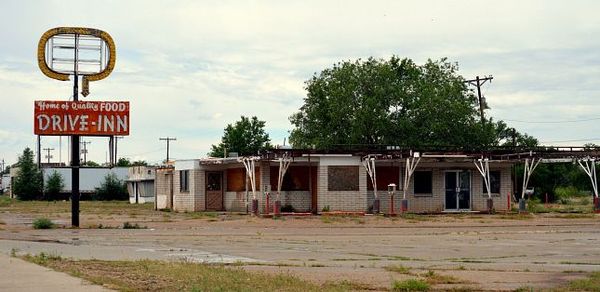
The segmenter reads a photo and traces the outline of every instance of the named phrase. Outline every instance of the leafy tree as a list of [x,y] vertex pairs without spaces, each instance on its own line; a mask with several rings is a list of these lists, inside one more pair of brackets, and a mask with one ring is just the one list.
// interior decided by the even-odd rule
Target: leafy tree
[[14,180],[13,191],[18,198],[22,200],[33,200],[41,198],[43,186],[42,175],[34,161],[33,152],[30,148],[25,148],[22,155],[19,157],[17,165],[19,169],[18,173]]
[[224,130],[224,134],[221,141],[218,145],[212,145],[209,156],[216,157],[223,157],[225,153],[236,152],[240,155],[249,155],[256,154],[261,150],[267,149],[271,147],[270,142],[270,138],[264,129],[265,125],[265,121],[261,121],[255,116],[248,118],[241,115],[241,119],[233,124],[228,124]]
[[131,161],[127,158],[126,158],[123,157],[118,159],[116,166],[121,167],[126,167],[131,166]]
[[7,174],[11,173],[10,172],[11,165],[10,167],[10,165],[7,165],[1,173],[0,171],[0,175]]
[[89,160],[85,162],[82,166],[93,167],[98,167],[101,165],[99,164],[98,163],[91,160]]
[[[502,138],[497,135],[508,127],[503,123],[498,123],[489,119],[482,125],[478,112],[477,98],[467,86],[464,78],[457,73],[459,66],[444,59],[437,61],[428,60],[424,65],[418,65],[409,59],[401,59],[395,56],[388,60],[379,60],[372,58],[366,60],[344,61],[315,75],[306,82],[307,97],[299,111],[289,118],[295,128],[291,132],[290,141],[295,147],[302,148],[310,147],[327,148],[337,145],[349,145],[353,144],[368,145],[380,144],[416,147],[423,146],[452,146],[472,148],[501,144]],[[528,136],[523,136],[525,142],[529,143]]]
[[64,188],[65,187],[63,178],[60,173],[58,173],[55,169],[50,176],[48,178],[45,186],[44,199],[49,200],[57,200],[59,197],[61,192]]
[[132,161],[131,166],[146,166],[149,164],[144,160],[138,160],[133,162]]
[[95,189],[95,194],[91,197],[95,200],[124,200],[128,199],[129,195],[128,195],[126,183],[119,179],[115,174],[111,172],[106,175],[103,181],[100,186]]

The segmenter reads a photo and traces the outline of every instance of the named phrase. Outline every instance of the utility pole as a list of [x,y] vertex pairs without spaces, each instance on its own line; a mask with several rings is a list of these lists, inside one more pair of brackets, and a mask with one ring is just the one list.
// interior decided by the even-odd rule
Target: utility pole
[[53,148],[45,148],[42,150],[47,151],[47,155],[44,157],[47,158],[47,163],[50,164],[50,159],[54,157],[49,153],[54,150],[56,149]]
[[118,153],[117,155],[118,147],[118,140],[124,138],[124,136],[114,136],[114,162],[115,164],[118,163]]
[[481,86],[488,81],[490,81],[490,84],[493,78],[491,75],[489,76],[485,76],[481,78],[477,75],[475,79],[469,80],[465,80],[465,83],[468,83],[469,85],[473,85],[477,87],[478,100],[479,104],[479,108],[481,120],[482,125],[483,125],[485,121],[484,114],[484,98],[481,93]]
[[4,172],[5,162],[3,158],[0,163],[0,174],[3,174]]
[[158,139],[161,141],[166,141],[166,163],[170,162],[169,161],[169,147],[170,141],[176,141],[176,138],[174,137],[162,137]]
[[87,162],[87,155],[88,151],[86,146],[88,145],[86,144],[91,144],[91,141],[82,141],[79,143],[83,145],[83,150],[82,148],[81,152],[84,156],[83,164],[86,164]]

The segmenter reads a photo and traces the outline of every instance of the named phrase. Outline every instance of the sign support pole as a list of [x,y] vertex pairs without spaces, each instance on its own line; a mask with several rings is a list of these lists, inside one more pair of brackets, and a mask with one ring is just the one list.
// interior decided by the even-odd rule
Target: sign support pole
[[[79,198],[80,200],[79,191],[79,175],[80,159],[79,155],[80,149],[80,135],[72,135],[71,144],[71,158],[72,178],[71,182],[72,190],[71,197],[72,227],[79,227]],[[74,75],[73,96],[73,101],[78,101],[78,79],[77,68]],[[74,47],[75,55],[75,66],[77,66],[78,52],[78,38],[76,34],[75,39],[75,49]]]

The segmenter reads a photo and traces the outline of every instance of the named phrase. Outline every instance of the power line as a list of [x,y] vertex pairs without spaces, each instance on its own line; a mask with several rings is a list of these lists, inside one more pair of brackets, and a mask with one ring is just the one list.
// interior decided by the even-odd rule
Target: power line
[[491,80],[494,78],[490,75],[491,76],[485,76],[481,78],[477,75],[475,79],[469,80],[465,80],[464,82],[477,87],[477,91],[479,104],[479,108],[481,119],[481,123],[484,124],[485,120],[484,116],[485,98],[482,96],[481,91],[481,86],[487,82],[489,80],[491,84]]
[[44,157],[47,158],[47,163],[50,164],[50,159],[54,157],[49,153],[54,150],[56,149],[52,148],[43,148],[43,151],[47,151],[47,155]]
[[577,139],[563,140],[545,141],[539,142],[542,143],[552,143],[569,142],[574,142],[589,141],[600,141],[600,138],[589,138],[585,139]]
[[507,119],[503,119],[501,120],[507,121],[523,123],[530,123],[547,124],[566,123],[570,123],[583,122],[600,120],[600,117],[596,117],[592,118],[575,120],[571,120],[553,121],[531,121],[517,120]]
[[176,138],[174,137],[162,137],[158,139],[162,141],[166,141],[166,162],[168,165],[169,161],[169,147],[170,141],[176,141]]

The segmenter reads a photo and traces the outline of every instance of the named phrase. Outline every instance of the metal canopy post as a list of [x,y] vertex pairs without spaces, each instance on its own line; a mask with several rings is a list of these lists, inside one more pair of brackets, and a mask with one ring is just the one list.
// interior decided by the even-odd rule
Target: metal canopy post
[[487,158],[483,159],[478,159],[477,161],[473,161],[476,167],[482,176],[485,186],[486,186],[488,198],[491,199],[490,179],[489,174],[489,160],[490,159]]
[[487,202],[487,209],[489,213],[493,213],[493,200],[491,194],[490,174],[489,167],[489,160],[490,159],[486,158],[485,159],[481,158],[476,161],[474,161],[475,166],[482,176],[484,183],[486,187],[488,197]]
[[406,195],[408,187],[410,183],[410,179],[416,168],[421,159],[421,157],[418,152],[416,152],[411,157],[406,158],[405,173],[403,189],[403,199],[406,199]]
[[276,201],[280,201],[280,196],[283,180],[284,177],[290,164],[291,164],[292,160],[289,156],[288,152],[284,153],[282,157],[278,159],[279,163],[278,183],[277,190],[277,196]]
[[362,163],[366,170],[370,178],[371,182],[373,186],[374,199],[373,206],[373,213],[375,214],[379,213],[379,209],[380,202],[378,196],[377,189],[376,176],[375,159],[376,159],[375,155],[371,154],[368,155],[364,157]]
[[[596,164],[596,159],[592,158],[588,158],[586,159],[580,159],[579,158],[578,163],[580,166],[586,173],[590,179],[592,186],[593,194],[594,198],[598,199],[598,187],[597,180],[595,162]],[[584,163],[581,162],[583,161]]]
[[246,170],[247,176],[249,178],[252,191],[252,213],[256,215],[258,215],[258,202],[256,194],[256,190],[255,169],[255,161],[259,158],[257,157],[244,157],[237,160],[240,162],[242,162]]
[[538,158],[536,162],[536,158],[531,158],[531,163],[529,163],[529,158],[525,159],[524,174],[523,180],[522,191],[521,199],[525,199],[525,192],[527,188],[531,175],[533,172],[537,167],[541,161],[542,160]]

